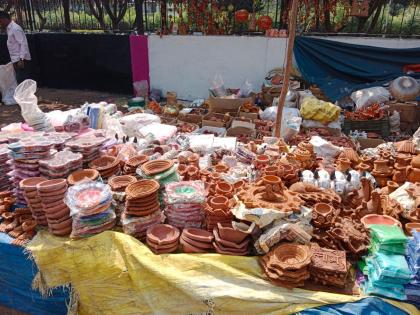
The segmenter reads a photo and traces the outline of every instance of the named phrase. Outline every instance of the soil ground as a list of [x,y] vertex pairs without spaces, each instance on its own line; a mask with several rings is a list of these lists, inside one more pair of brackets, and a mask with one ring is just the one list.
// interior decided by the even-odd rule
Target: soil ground
[[[66,110],[79,107],[86,102],[92,103],[96,102],[105,101],[111,103],[115,103],[120,106],[126,103],[127,99],[131,96],[127,95],[115,94],[104,92],[85,90],[68,90],[45,88],[40,88],[37,92],[39,106],[45,113],[54,110]],[[17,105],[7,106],[2,104],[0,107],[0,128],[1,128],[11,123],[24,121],[21,115],[20,107]]]

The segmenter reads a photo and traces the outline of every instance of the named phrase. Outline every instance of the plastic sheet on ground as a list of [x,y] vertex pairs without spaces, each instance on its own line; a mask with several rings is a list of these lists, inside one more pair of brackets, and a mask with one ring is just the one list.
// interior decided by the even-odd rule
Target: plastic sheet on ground
[[[308,308],[324,305],[357,301],[360,297],[309,291],[298,289],[292,291],[275,286],[264,280],[256,257],[238,257],[215,254],[187,254],[155,255],[145,246],[135,239],[122,233],[108,231],[87,239],[73,241],[53,236],[45,232],[40,232],[28,245],[28,249],[34,257],[46,285],[51,288],[69,283],[79,296],[79,314],[193,314],[211,312],[218,314],[290,314]],[[399,307],[412,314],[416,312],[415,307],[398,302]]]

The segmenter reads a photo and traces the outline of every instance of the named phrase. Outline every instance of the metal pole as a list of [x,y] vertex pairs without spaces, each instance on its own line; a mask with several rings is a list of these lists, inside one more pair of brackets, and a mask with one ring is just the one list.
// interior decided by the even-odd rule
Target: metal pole
[[290,15],[288,31],[289,31],[288,45],[287,48],[286,62],[283,81],[283,84],[280,96],[277,110],[275,136],[280,137],[281,124],[282,118],[282,112],[284,105],[289,86],[290,76],[292,65],[293,60],[292,60],[294,44],[296,29],[296,25],[298,6],[298,0],[293,0],[292,7]]

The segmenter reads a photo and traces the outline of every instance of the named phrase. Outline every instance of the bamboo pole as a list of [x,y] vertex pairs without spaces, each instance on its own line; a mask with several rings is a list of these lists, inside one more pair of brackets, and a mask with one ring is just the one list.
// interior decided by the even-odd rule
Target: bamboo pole
[[289,20],[289,25],[288,29],[289,33],[287,51],[286,59],[286,63],[284,73],[283,84],[280,96],[277,110],[275,134],[276,137],[280,137],[281,124],[282,120],[282,113],[285,101],[289,86],[290,76],[293,60],[292,61],[294,43],[296,30],[296,25],[298,6],[298,0],[293,0],[292,7]]

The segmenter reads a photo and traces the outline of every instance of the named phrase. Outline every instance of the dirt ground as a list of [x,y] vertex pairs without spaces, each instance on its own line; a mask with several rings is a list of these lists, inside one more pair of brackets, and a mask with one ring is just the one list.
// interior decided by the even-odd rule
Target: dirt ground
[[[125,104],[127,100],[130,96],[128,95],[114,94],[110,93],[86,90],[68,90],[45,88],[40,88],[37,92],[38,100],[41,110],[48,112],[54,110],[66,110],[79,107],[86,102],[91,102],[89,103],[104,101],[111,103],[115,103],[120,106]],[[11,123],[24,121],[21,115],[20,107],[18,105],[8,106],[2,104],[0,107],[0,128],[1,128]]]

